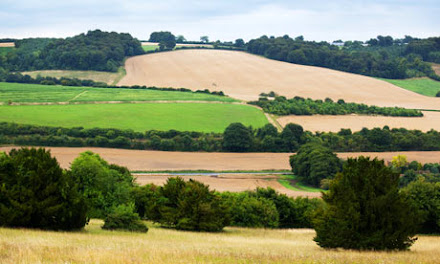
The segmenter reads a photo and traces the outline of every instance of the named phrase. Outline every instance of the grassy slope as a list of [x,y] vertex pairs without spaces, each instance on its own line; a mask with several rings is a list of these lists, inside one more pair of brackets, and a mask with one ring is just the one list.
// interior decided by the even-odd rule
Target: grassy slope
[[398,252],[366,252],[343,250],[322,250],[313,240],[315,232],[309,229],[290,229],[282,230],[239,228],[226,228],[224,232],[214,233],[186,232],[160,228],[149,224],[150,229],[147,234],[143,234],[115,231],[104,231],[99,227],[104,223],[99,220],[92,220],[83,232],[55,232],[25,229],[0,228],[0,255],[3,263],[154,263],[159,264],[168,263],[308,263],[438,263],[440,236],[420,236],[410,251]]
[[13,102],[65,102],[69,101],[74,102],[101,101],[174,101],[178,100],[185,101],[209,101],[232,102],[237,101],[231,98],[200,93],[148,90],[144,90],[108,88],[92,88],[80,87],[60,86],[8,83],[0,83],[0,102],[7,102],[10,100]]
[[97,82],[102,82],[113,85],[117,83],[121,79],[125,76],[125,71],[123,67],[119,67],[118,72],[112,72],[90,71],[64,70],[45,70],[26,72],[22,72],[22,74],[26,74],[31,76],[31,77],[35,78],[39,75],[43,77],[52,77],[59,78],[63,77],[70,78],[76,78],[82,80],[93,80]]
[[431,79],[425,78],[420,78],[416,79],[397,80],[389,79],[381,79],[388,82],[405,89],[424,95],[429,96],[435,97],[435,96],[440,90],[440,82]]
[[107,128],[132,129],[136,131],[142,131],[154,129],[159,130],[168,130],[173,129],[183,131],[222,132],[230,123],[237,122],[241,122],[247,126],[251,125],[255,128],[261,127],[268,122],[261,110],[246,105],[224,104],[194,103],[144,103],[142,104],[93,104],[71,105],[47,105],[0,106],[0,121],[14,122],[19,123],[28,124],[71,127],[82,126],[88,128],[98,127]]
[[317,188],[306,185],[300,182],[295,182],[295,184],[291,184],[293,183],[291,182],[296,180],[296,176],[292,175],[282,175],[281,178],[283,179],[279,179],[278,182],[286,188],[289,189],[296,191],[318,192],[324,191],[321,189]]
[[159,46],[157,45],[143,45],[142,47],[145,52],[154,50],[159,49]]

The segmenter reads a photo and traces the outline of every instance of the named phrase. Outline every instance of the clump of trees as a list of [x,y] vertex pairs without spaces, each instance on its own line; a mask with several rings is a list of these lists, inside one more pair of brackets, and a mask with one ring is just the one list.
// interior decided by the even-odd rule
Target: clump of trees
[[342,172],[337,174],[335,179],[331,182],[329,192],[322,195],[326,206],[317,213],[317,218],[313,221],[317,236],[313,239],[322,247],[327,248],[338,248],[368,250],[406,250],[416,241],[414,237],[418,230],[419,216],[416,209],[398,189],[399,174],[394,172],[381,161],[376,159],[372,160],[363,156],[356,159],[348,159]]
[[55,158],[51,157],[50,152],[41,148],[37,149],[33,148],[29,149],[24,148],[16,150],[16,149],[11,150],[8,155],[0,152],[0,226],[15,227],[23,227],[56,230],[71,230],[83,228],[87,221],[87,206],[85,198],[83,197],[74,177],[70,171],[63,170]]
[[[395,107],[387,107],[369,106],[364,104],[352,103],[346,103],[344,100],[340,99],[336,102],[329,98],[322,100],[313,100],[309,98],[306,99],[298,96],[291,99],[287,99],[283,96],[276,96],[274,100],[269,100],[265,97],[261,97],[258,101],[249,102],[249,104],[257,105],[262,108],[265,112],[280,115],[313,115],[317,114],[324,115],[343,115],[352,114],[373,115],[394,116],[417,117],[422,117],[423,113],[418,110]],[[268,94],[269,95],[273,95],[273,92]]]
[[293,173],[298,176],[299,180],[312,186],[316,187],[320,187],[323,180],[331,179],[341,170],[342,164],[341,160],[329,149],[317,143],[309,143],[300,147],[297,154],[290,157],[290,163]]
[[102,229],[111,230],[121,230],[135,232],[139,232],[146,233],[148,230],[148,228],[145,224],[140,218],[138,214],[134,212],[134,204],[125,205],[124,203],[113,208],[110,213],[106,215]]
[[437,91],[436,97],[440,97],[440,90],[438,93]]
[[0,67],[4,67],[10,71],[23,71],[49,69],[84,70],[91,70],[116,72],[123,63],[125,57],[144,54],[142,47],[140,42],[129,34],[112,32],[104,32],[99,30],[95,30],[69,38],[63,39],[27,39],[16,41],[16,50],[6,55],[4,63],[0,63]]
[[[176,38],[171,32],[165,31],[161,31],[159,32],[155,32],[151,33],[149,40],[151,42],[155,42],[159,43],[159,48],[161,51],[166,50],[171,50],[175,48],[176,44]],[[180,43],[183,39],[179,39]]]

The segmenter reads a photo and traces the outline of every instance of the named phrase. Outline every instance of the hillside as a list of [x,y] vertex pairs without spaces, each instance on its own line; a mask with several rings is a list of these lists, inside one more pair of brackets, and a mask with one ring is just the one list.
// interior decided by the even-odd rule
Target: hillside
[[232,97],[247,100],[255,100],[261,92],[267,92],[274,91],[289,98],[296,96],[309,97],[315,99],[324,99],[328,97],[334,100],[342,99],[346,101],[381,106],[397,106],[409,108],[440,110],[440,101],[436,98],[431,98],[416,94],[383,81],[368,77],[317,67],[299,65],[272,60],[242,52],[215,50],[182,50],[177,51],[137,56],[127,59],[125,64],[127,75],[117,84],[122,85],[152,85],[160,87],[184,87],[196,90],[201,89],[220,90]]

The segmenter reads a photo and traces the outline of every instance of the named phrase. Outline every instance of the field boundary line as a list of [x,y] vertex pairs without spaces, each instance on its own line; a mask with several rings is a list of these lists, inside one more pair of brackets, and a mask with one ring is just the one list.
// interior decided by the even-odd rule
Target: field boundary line
[[84,91],[80,93],[71,99],[66,102],[70,102],[78,98],[84,94],[88,92],[88,90],[84,90]]

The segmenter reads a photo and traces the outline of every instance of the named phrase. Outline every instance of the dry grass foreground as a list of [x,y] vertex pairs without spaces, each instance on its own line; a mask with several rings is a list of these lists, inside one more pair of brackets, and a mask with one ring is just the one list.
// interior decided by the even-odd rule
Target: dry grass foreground
[[261,92],[267,92],[274,91],[289,98],[296,96],[309,97],[315,99],[323,99],[327,97],[337,100],[341,98],[348,102],[355,102],[381,106],[399,106],[409,108],[440,110],[440,100],[420,95],[398,87],[384,81],[369,77],[317,67],[299,65],[267,59],[259,56],[237,51],[209,50],[181,50],[176,51],[137,56],[127,59],[125,66],[127,74],[118,84],[123,85],[145,85],[163,87],[220,90],[232,97],[245,100],[255,100]]
[[0,261],[5,264],[20,263],[141,263],[239,263],[379,263],[438,263],[440,252],[440,236],[420,236],[417,242],[412,246],[410,251],[402,252],[363,252],[347,250],[323,250],[312,240],[315,235],[315,231],[308,229],[289,229],[285,230],[230,228],[226,228],[224,232],[218,233],[203,233],[179,231],[159,228],[149,224],[150,231],[146,234],[101,230],[102,220],[92,220],[85,230],[80,232],[55,232],[24,229],[16,229],[0,228]]
[[[80,148],[58,147],[45,147],[51,150],[52,155],[56,157],[62,167],[66,168],[70,167],[70,163],[82,152],[89,150],[100,155],[106,160],[113,163],[128,167],[132,171],[161,171],[168,170],[172,171],[185,170],[198,170],[229,171],[238,170],[247,171],[251,170],[255,171],[266,170],[290,170],[289,159],[290,153],[217,153],[195,152],[152,151],[86,147]],[[440,151],[411,151],[409,152],[382,152],[338,153],[338,156],[345,159],[349,157],[366,156],[377,157],[391,162],[392,157],[398,155],[406,155],[409,162],[415,160],[424,163],[429,163],[440,162]],[[0,147],[0,151],[8,151],[13,148],[19,147]]]
[[402,128],[420,130],[425,132],[432,129],[440,131],[440,112],[423,111],[424,117],[396,117],[374,116],[352,115],[341,115],[335,116],[324,115],[302,116],[297,116],[293,115],[287,116],[283,116],[277,119],[281,126],[284,126],[289,123],[294,123],[299,124],[306,130],[316,132],[318,131],[323,132],[338,132],[343,128],[349,128],[353,131],[360,131],[363,127],[370,129],[377,127],[389,126],[391,128]]

